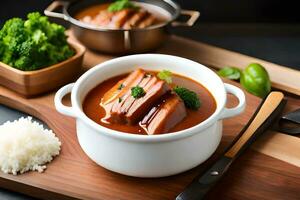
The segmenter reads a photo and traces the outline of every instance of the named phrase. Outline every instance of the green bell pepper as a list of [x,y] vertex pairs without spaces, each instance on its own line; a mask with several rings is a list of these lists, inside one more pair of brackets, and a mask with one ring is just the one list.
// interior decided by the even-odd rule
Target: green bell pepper
[[253,94],[262,98],[264,98],[271,90],[271,84],[269,76],[267,72],[263,66],[259,64],[255,63],[252,63],[247,66],[245,70],[241,73],[240,82],[245,89],[249,92]]

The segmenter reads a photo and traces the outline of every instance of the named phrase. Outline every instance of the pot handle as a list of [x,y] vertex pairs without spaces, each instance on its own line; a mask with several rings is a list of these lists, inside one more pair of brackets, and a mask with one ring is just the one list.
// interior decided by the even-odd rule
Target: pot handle
[[224,119],[227,118],[232,117],[241,113],[245,110],[246,105],[246,101],[244,92],[239,88],[230,84],[225,83],[224,85],[225,87],[226,92],[232,94],[238,98],[239,102],[237,106],[233,108],[227,108],[225,107],[221,113],[220,119]]
[[68,2],[60,1],[56,1],[52,2],[44,11],[44,14],[47,16],[51,17],[58,18],[62,19],[67,20],[67,16],[65,14],[57,12],[55,12],[53,11],[60,7],[64,7],[66,6]]
[[62,102],[63,97],[67,94],[72,92],[73,86],[74,88],[74,83],[73,83],[66,85],[58,90],[55,95],[54,100],[56,110],[62,114],[73,117],[76,117],[75,113],[72,107],[68,106],[65,106]]
[[189,19],[185,22],[175,21],[170,24],[173,26],[193,26],[193,25],[199,17],[200,16],[200,12],[192,10],[181,10],[180,15],[184,15],[189,16]]

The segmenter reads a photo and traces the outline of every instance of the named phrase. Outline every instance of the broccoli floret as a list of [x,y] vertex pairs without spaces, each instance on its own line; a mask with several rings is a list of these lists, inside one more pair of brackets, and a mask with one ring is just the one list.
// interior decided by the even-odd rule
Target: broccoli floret
[[0,60],[9,65],[24,71],[39,69],[62,61],[74,55],[74,51],[69,47],[65,33],[65,28],[57,24],[49,22],[47,17],[37,12],[28,14],[26,22],[19,18],[15,18],[8,20],[0,31]]
[[1,35],[0,37],[0,60],[2,60],[2,56],[5,50],[5,47],[1,39]]
[[[15,68],[17,68],[24,71],[27,70],[33,69],[29,67],[32,66],[31,63],[31,59],[29,57],[25,56],[21,56],[21,57],[17,59],[14,63]],[[23,67],[26,66],[27,66],[27,68]]]
[[143,88],[139,86],[134,86],[136,87],[132,87],[131,90],[131,96],[135,98],[136,99],[143,97],[146,93]]
[[22,19],[18,18],[15,18],[8,20],[4,25],[0,32],[0,38],[2,45],[0,55],[1,60],[8,64],[11,64],[18,56],[21,44],[27,39],[27,36],[24,30],[24,23]]
[[177,86],[173,89],[176,94],[183,100],[186,107],[192,109],[192,110],[196,110],[200,108],[201,104],[200,100],[197,94],[194,92],[186,88]]

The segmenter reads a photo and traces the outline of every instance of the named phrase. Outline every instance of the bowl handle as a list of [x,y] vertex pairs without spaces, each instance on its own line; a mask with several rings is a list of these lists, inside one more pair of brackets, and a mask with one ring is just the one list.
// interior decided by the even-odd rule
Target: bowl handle
[[237,115],[241,113],[245,110],[246,105],[246,101],[244,92],[239,88],[230,84],[225,83],[224,85],[225,87],[226,92],[232,94],[238,98],[239,102],[237,106],[233,108],[224,108],[221,114],[220,119],[223,119],[231,117]]
[[74,83],[73,83],[66,85],[58,90],[55,95],[54,100],[56,110],[62,114],[73,117],[76,117],[75,113],[72,107],[68,106],[65,106],[62,102],[63,97],[67,94],[72,92],[72,89],[74,85]]
[[60,18],[66,20],[68,19],[66,15],[62,13],[54,12],[53,11],[60,7],[64,7],[66,6],[68,2],[60,1],[56,1],[52,2],[44,11],[44,14],[47,16],[51,17]]
[[185,22],[175,21],[170,24],[173,26],[193,26],[195,22],[196,22],[200,15],[200,12],[192,10],[181,10],[180,15],[190,16],[189,17],[189,19]]

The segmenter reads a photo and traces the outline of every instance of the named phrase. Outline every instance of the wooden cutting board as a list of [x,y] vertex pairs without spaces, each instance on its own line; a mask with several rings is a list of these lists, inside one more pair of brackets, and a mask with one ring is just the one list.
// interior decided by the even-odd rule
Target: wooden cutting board
[[[54,159],[43,174],[32,172],[17,176],[7,175],[0,172],[0,187],[45,199],[132,199],[172,199],[186,187],[198,173],[204,170],[205,166],[214,160],[234,139],[253,114],[260,103],[260,99],[246,92],[247,104],[246,110],[242,115],[229,119],[224,120],[224,128],[222,141],[216,153],[205,163],[187,172],[178,175],[165,178],[147,179],[128,177],[108,171],[97,165],[87,157],[81,149],[77,141],[74,119],[60,114],[55,110],[53,102],[54,93],[31,99],[25,99],[7,89],[0,87],[0,103],[10,106],[33,115],[47,123],[49,127],[53,130],[62,142],[61,155]],[[264,141],[259,141],[254,150],[249,150],[237,160],[228,174],[216,187],[209,196],[210,199],[299,199],[300,171],[299,167],[283,161],[275,155],[268,156],[270,152],[262,147],[268,142],[268,138],[274,134],[270,132]],[[85,57],[84,64],[85,69],[112,57],[88,51]],[[174,37],[158,52],[170,53],[175,52],[174,48],[185,44],[181,38]],[[296,98],[291,98],[287,111],[300,106],[300,101]],[[228,106],[234,105],[237,101],[233,96],[229,96]],[[225,83],[238,84],[225,79]],[[292,146],[287,146],[291,152],[293,152]],[[191,48],[190,52],[196,53]],[[196,44],[202,44],[194,42],[196,49]],[[226,63],[226,56],[223,61]],[[186,44],[191,45],[190,41]],[[213,64],[205,63],[214,66]]]

